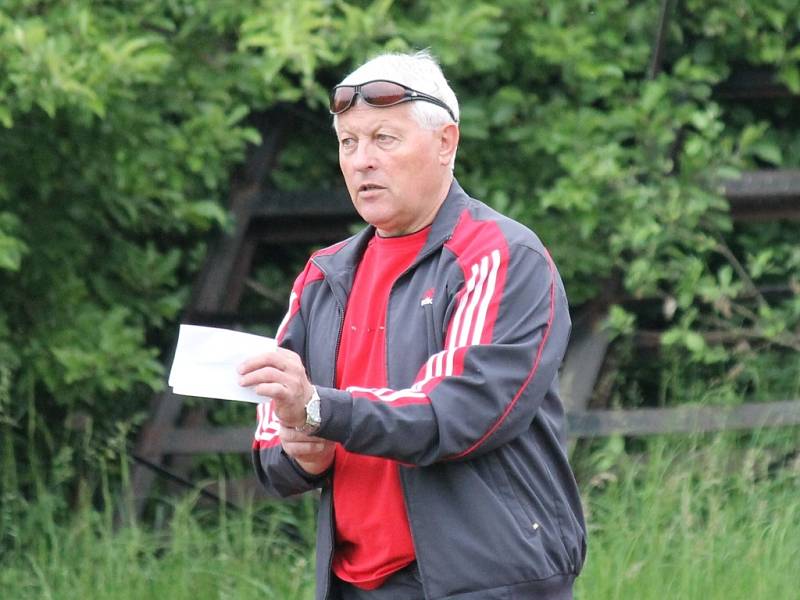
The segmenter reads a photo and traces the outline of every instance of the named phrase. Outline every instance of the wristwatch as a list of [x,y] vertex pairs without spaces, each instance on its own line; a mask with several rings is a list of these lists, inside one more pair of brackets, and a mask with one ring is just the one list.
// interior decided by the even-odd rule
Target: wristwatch
[[295,429],[305,434],[312,435],[318,431],[321,425],[320,406],[320,398],[315,386],[311,386],[312,394],[305,407],[306,411],[306,418],[305,423],[301,426]]

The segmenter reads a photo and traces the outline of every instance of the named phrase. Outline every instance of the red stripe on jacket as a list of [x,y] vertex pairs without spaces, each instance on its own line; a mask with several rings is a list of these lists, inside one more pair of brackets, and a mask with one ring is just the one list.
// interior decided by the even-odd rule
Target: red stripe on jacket
[[[296,316],[300,309],[302,296],[305,287],[314,282],[324,279],[324,274],[313,262],[313,257],[334,254],[347,242],[343,241],[313,253],[304,269],[295,280],[290,294],[288,310],[278,327],[275,338],[278,344],[282,343],[291,320]],[[255,431],[252,448],[257,449],[262,449],[277,446],[281,442],[278,436],[279,428],[279,422],[270,404],[265,402],[258,405],[257,412],[257,427]]]
[[533,365],[526,379],[517,391],[512,400],[498,419],[486,432],[483,436],[470,447],[459,454],[449,457],[449,459],[459,459],[471,453],[483,443],[500,427],[516,404],[519,398],[534,376],[540,363],[547,340],[551,331],[555,313],[555,285],[556,277],[554,264],[548,252],[545,257],[546,257],[551,276],[550,291],[549,289],[550,302],[548,320],[537,351]]

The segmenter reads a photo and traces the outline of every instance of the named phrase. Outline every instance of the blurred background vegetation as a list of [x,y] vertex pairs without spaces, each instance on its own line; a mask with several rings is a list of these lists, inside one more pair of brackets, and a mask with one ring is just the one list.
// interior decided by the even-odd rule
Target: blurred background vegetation
[[[185,590],[199,597],[307,597],[311,538],[296,535],[312,527],[311,509],[258,508],[245,516],[193,515],[182,501],[168,507],[180,534],[134,525],[115,533],[110,512],[128,473],[128,447],[145,417],[151,395],[165,385],[165,363],[194,278],[213,236],[232,227],[228,203],[232,173],[265,134],[259,114],[293,115],[296,125],[265,185],[279,190],[342,189],[326,101],[328,90],[352,68],[378,51],[429,48],[438,57],[462,104],[462,140],[455,173],[467,191],[535,229],[556,258],[574,309],[600,296],[613,305],[606,325],[615,338],[606,405],[627,407],[695,402],[731,403],[800,397],[800,228],[796,222],[733,222],[723,184],[752,168],[800,168],[800,5],[794,0],[674,0],[660,69],[651,65],[661,3],[626,0],[417,0],[173,0],[111,1],[5,0],[0,7],[0,488],[0,583],[21,597],[71,597],[115,581],[110,597],[148,597]],[[779,597],[797,581],[799,500],[786,492],[800,484],[794,429],[760,434],[642,443],[612,438],[578,447],[575,459],[594,535],[582,597]],[[766,102],[731,99],[717,92],[741,68],[765,68],[793,94]],[[267,257],[254,278],[271,292],[255,309],[273,316],[299,265],[272,265]],[[128,553],[108,558],[105,577],[74,579],[97,549],[116,543]],[[273,541],[294,548],[274,572],[228,559],[278,561]],[[663,331],[658,349],[644,353],[635,345],[635,332],[644,329]],[[207,558],[206,573],[235,569],[231,581],[192,572],[190,555]],[[203,477],[221,477],[229,467],[217,456],[203,461]],[[220,407],[218,421],[241,418],[239,408]],[[143,588],[122,574],[126,565],[143,575]],[[664,490],[673,490],[653,516],[646,513]],[[283,573],[295,573],[301,583],[276,583]],[[731,476],[705,480],[711,466]],[[698,459],[692,462],[668,455],[671,448]],[[754,568],[784,567],[775,578]],[[294,523],[294,538],[273,524]],[[733,467],[720,464],[728,456],[744,457]],[[775,560],[754,563],[754,551]],[[633,536],[618,532],[628,518]],[[648,537],[648,523],[661,534]]]

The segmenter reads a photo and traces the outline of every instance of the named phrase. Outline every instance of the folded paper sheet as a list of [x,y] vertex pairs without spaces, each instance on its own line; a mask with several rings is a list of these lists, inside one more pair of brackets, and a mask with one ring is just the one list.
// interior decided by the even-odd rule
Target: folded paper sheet
[[189,325],[180,325],[178,342],[169,378],[169,382],[174,394],[251,402],[256,403],[266,401],[265,397],[257,395],[253,389],[242,387],[238,384],[239,376],[237,369],[242,362],[259,354],[276,349],[276,341],[271,338],[226,329]]

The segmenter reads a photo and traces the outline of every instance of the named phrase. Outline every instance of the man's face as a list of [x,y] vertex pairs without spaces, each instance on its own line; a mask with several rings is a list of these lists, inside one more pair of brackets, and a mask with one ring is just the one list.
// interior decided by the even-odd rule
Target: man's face
[[364,220],[377,228],[379,235],[396,236],[414,232],[426,226],[432,221],[448,190],[452,176],[449,167],[449,157],[442,149],[442,129],[434,130],[423,129],[412,116],[409,102],[386,108],[374,108],[359,102],[338,117],[339,162],[349,193],[357,211]]

